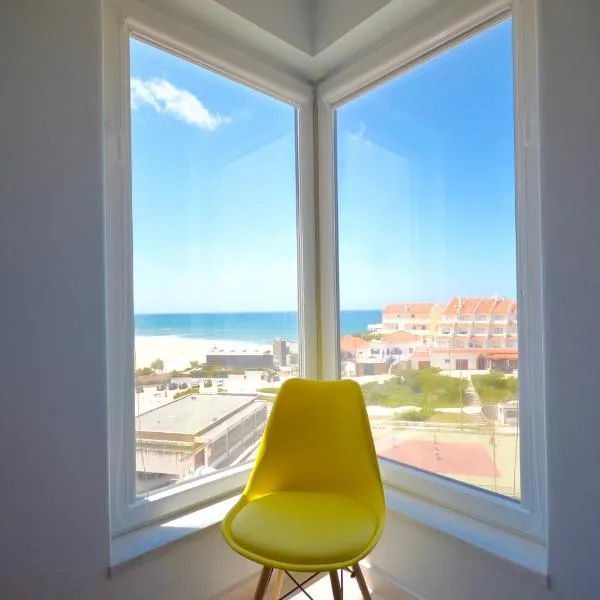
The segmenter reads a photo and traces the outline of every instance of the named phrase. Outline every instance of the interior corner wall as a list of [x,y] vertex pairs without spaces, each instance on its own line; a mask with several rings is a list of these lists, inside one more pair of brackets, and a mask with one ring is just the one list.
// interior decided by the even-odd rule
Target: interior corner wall
[[9,600],[13,598],[71,598],[81,588],[83,597],[97,598],[109,549],[107,498],[107,441],[105,385],[102,130],[100,43],[100,3],[96,0],[2,0],[0,27],[0,376],[1,386],[0,451],[0,597]]
[[373,14],[393,0],[315,0],[314,5],[314,54],[318,53],[329,46]]
[[213,527],[107,579],[109,537],[104,291],[103,210],[103,135],[101,63],[101,0],[2,0],[0,12],[0,409],[0,599],[5,600],[205,600],[253,573],[257,567],[231,552],[222,540],[219,527]]
[[598,474],[600,410],[598,378],[598,333],[600,329],[600,65],[600,4],[595,0],[539,0],[539,35],[542,227],[548,460],[548,519],[550,589],[540,588],[481,551],[398,516],[390,515],[382,541],[371,558],[375,565],[428,600],[577,599],[586,600],[600,597],[600,570],[597,563],[600,528],[600,478]]
[[[1,390],[0,597],[7,600],[47,600],[204,599],[251,572],[249,564],[227,551],[216,527],[108,580],[109,539],[105,380],[101,54],[100,0],[3,0],[0,27],[0,373]],[[554,598],[562,600],[597,598],[600,585],[596,548],[600,532],[600,479],[597,467],[600,450],[597,362],[600,285],[600,201],[600,116],[600,5],[594,0],[540,0],[540,17],[542,218],[546,333],[550,591],[540,591],[480,552],[398,516],[390,516],[385,536],[372,561],[429,600]]]
[[216,0],[218,3],[309,55],[313,54],[312,30],[313,0],[251,0]]

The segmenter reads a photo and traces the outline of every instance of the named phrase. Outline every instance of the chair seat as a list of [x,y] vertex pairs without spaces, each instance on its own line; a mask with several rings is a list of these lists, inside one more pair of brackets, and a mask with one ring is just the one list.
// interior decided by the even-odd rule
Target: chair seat
[[354,500],[340,494],[300,492],[275,492],[251,501],[238,512],[231,524],[231,536],[240,547],[268,561],[304,566],[334,564],[352,560],[368,547],[377,531],[378,523],[376,515],[370,510]]

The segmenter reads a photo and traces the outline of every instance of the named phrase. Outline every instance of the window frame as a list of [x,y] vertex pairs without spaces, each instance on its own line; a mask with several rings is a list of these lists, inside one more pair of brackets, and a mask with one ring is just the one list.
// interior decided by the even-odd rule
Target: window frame
[[[135,452],[135,445],[127,450],[124,436],[128,402],[133,413],[133,402],[126,396],[133,388],[133,372],[128,373],[121,358],[134,353],[131,326],[124,317],[129,308],[123,291],[132,277],[122,259],[128,241],[124,230],[131,227],[131,214],[127,218],[125,199],[130,198],[129,128],[129,36],[133,33],[138,38],[297,107],[297,203],[299,299],[299,330],[304,336],[301,350],[305,376],[329,380],[338,376],[339,319],[335,131],[334,111],[339,105],[512,14],[515,99],[515,152],[519,283],[527,276],[527,294],[519,288],[520,350],[527,371],[521,395],[521,462],[522,500],[520,504],[459,483],[380,458],[381,470],[385,484],[437,506],[441,505],[475,519],[541,543],[546,541],[546,452],[543,357],[541,232],[540,227],[536,0],[488,0],[475,9],[472,3],[459,1],[441,9],[424,24],[412,24],[402,35],[397,35],[314,86],[259,61],[202,31],[178,22],[144,4],[129,0],[106,0],[102,4],[103,36],[103,100],[105,139],[105,204],[106,318],[110,504],[111,530],[113,536],[232,494],[245,484],[250,466],[239,467],[160,492],[142,506],[132,506],[124,484],[130,475],[120,461],[124,451]],[[453,325],[457,317],[444,315],[439,323]]]
[[133,312],[131,152],[129,64],[130,60],[129,40],[133,37],[295,107],[296,159],[296,210],[300,371],[306,377],[318,378],[317,298],[315,228],[313,115],[314,91],[312,87],[260,62],[206,34],[198,36],[198,30],[179,23],[149,7],[136,2],[109,0],[102,6],[103,46],[103,103],[105,138],[104,154],[105,170],[105,291],[106,311],[108,434],[111,533],[113,537],[166,518],[181,511],[195,509],[241,490],[247,480],[251,465],[242,465],[158,491],[140,499],[135,495],[135,420],[133,396],[134,334]]
[[513,20],[513,43],[515,134],[515,173],[518,297],[520,316],[520,372],[524,374],[521,383],[520,451],[521,461],[521,502],[516,502],[484,490],[383,458],[379,459],[383,480],[389,486],[544,545],[547,539],[545,393],[542,278],[543,272],[541,245],[539,156],[537,37],[537,0],[506,0],[487,4],[478,12],[465,10],[461,18],[441,13],[436,25],[422,28],[417,26],[358,60],[319,85],[317,89],[319,251],[322,361],[321,372],[324,379],[339,379],[339,276],[335,110],[354,98],[507,18]]

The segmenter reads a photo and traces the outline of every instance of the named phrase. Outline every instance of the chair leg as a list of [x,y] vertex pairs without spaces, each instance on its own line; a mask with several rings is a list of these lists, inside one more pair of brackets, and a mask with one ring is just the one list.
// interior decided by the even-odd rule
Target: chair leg
[[265,566],[263,566],[255,593],[254,600],[263,600],[273,569]]
[[352,566],[353,573],[355,577],[363,598],[363,600],[371,600],[371,596],[359,564],[358,562]]
[[343,596],[337,571],[330,571],[329,574],[332,588],[333,600],[343,600]]
[[281,595],[282,588],[283,586],[285,573],[284,570],[277,570],[275,582],[273,590],[272,599],[275,600],[279,600]]

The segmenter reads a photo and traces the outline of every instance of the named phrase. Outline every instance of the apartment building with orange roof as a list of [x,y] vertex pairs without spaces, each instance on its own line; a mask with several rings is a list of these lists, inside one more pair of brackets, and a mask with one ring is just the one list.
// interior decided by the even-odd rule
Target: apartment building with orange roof
[[442,309],[435,336],[436,346],[440,348],[518,348],[518,332],[517,305],[516,301],[499,296],[494,296],[490,298],[474,297],[455,297]]
[[434,337],[441,312],[441,308],[439,304],[432,302],[420,302],[416,303],[407,303],[389,304],[385,306],[382,311],[382,323],[370,327],[371,330],[384,334],[396,331],[406,331],[420,335],[430,340]]

